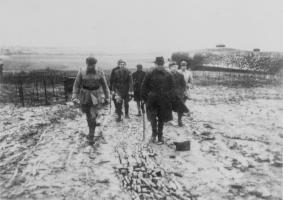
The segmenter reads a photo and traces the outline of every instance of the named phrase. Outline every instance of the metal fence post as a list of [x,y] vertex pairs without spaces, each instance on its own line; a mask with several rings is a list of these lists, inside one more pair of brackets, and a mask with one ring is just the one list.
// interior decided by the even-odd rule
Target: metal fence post
[[45,105],[48,105],[47,92],[46,83],[45,76],[43,76],[44,92],[45,94]]

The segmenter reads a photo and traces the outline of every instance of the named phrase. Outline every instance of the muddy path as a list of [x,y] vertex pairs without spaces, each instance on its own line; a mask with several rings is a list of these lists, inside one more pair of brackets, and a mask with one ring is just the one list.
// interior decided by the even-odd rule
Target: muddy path
[[[86,136],[87,132],[85,118],[81,116],[78,110],[68,106],[54,106],[56,107],[31,108],[20,108],[20,111],[16,110],[18,117],[21,112],[25,115],[25,118],[18,119],[24,123],[20,125],[20,130],[12,130],[13,122],[10,123],[7,117],[5,119],[6,127],[4,131],[7,135],[2,136],[1,149],[1,199],[125,199],[119,185],[120,184],[114,173],[113,166],[115,158],[111,151],[103,151],[102,144],[108,149],[103,133],[104,126],[98,128],[96,144],[91,148],[87,143]],[[104,115],[100,119],[103,125],[108,124],[109,116]],[[21,129],[26,129],[26,133],[21,132]],[[18,121],[11,117],[11,121]],[[37,116],[34,114],[42,111]]]
[[[238,89],[225,91],[225,97],[218,88],[200,88],[194,90],[195,94],[193,99],[187,103],[192,115],[184,117],[185,127],[178,127],[174,116],[174,121],[166,123],[164,131],[165,145],[157,145],[148,142],[151,134],[149,123],[146,121],[146,139],[142,142],[142,118],[135,116],[136,110],[134,102],[130,104],[130,119],[125,119],[120,123],[115,122],[115,113],[110,113],[108,108],[104,110],[100,119],[102,125],[96,131],[97,141],[93,147],[88,146],[86,138],[87,128],[85,117],[81,115],[78,109],[67,105],[58,105],[46,107],[28,108],[18,108],[11,105],[5,105],[1,106],[0,165],[0,177],[1,199],[282,199],[281,189],[282,185],[282,147],[283,141],[282,128],[283,104],[281,91],[260,88],[250,91]],[[191,140],[191,151],[181,152],[175,151],[174,141],[184,141]]]

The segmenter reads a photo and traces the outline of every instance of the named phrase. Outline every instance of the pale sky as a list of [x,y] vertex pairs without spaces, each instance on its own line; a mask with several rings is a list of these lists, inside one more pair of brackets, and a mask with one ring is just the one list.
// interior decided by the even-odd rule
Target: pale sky
[[268,51],[283,51],[283,0],[0,0],[0,46],[12,46],[16,45],[25,46],[91,47],[98,51],[123,52],[141,52],[189,50],[215,47],[216,44],[223,43],[228,47],[244,49],[252,49],[256,47]]

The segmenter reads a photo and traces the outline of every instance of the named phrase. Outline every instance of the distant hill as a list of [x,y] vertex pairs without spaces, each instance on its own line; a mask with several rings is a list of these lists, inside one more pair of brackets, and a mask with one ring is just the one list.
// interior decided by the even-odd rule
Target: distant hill
[[219,48],[211,48],[205,49],[195,50],[184,52],[174,52],[171,57],[171,59],[178,62],[183,59],[186,59],[195,67],[199,65],[204,66],[209,66],[213,67],[226,68],[246,70],[250,70],[264,72],[276,73],[282,71],[283,67],[283,52],[272,52],[252,51],[236,49],[232,48],[223,47]]
[[188,51],[188,52],[190,55],[199,54],[206,54],[210,53],[219,54],[227,55],[228,54],[243,54],[256,53],[262,55],[271,55],[275,56],[275,55],[279,56],[283,56],[283,52],[279,52],[263,51],[256,52],[249,50],[236,49],[234,48],[222,47],[224,48],[210,48],[195,50]]

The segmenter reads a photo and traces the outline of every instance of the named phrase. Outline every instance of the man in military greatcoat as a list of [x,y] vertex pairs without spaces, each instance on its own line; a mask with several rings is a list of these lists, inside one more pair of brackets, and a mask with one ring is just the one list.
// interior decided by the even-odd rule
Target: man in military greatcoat
[[137,71],[132,74],[133,83],[134,97],[134,101],[136,101],[137,105],[138,112],[137,116],[141,116],[141,97],[140,92],[141,94],[141,88],[142,82],[144,79],[146,73],[142,70],[143,66],[140,64],[138,64],[137,67]]
[[[86,117],[89,129],[88,139],[90,144],[93,144],[94,135],[97,124],[96,120],[98,116],[99,112],[103,105],[108,104],[109,94],[109,89],[107,85],[107,82],[105,77],[104,72],[96,67],[97,60],[91,56],[86,59],[86,67],[80,69],[77,75],[73,86],[72,101],[76,103],[76,104],[80,104],[82,112],[86,114]],[[101,88],[103,89],[103,94]]]
[[119,63],[119,68],[115,70],[110,79],[112,80],[112,89],[114,97],[116,102],[118,118],[117,117],[117,122],[120,122],[122,119],[122,107],[124,103],[125,114],[125,118],[129,118],[129,100],[130,102],[132,95],[133,97],[132,86],[132,78],[131,73],[126,67],[126,62],[121,60],[121,61],[117,62]]

